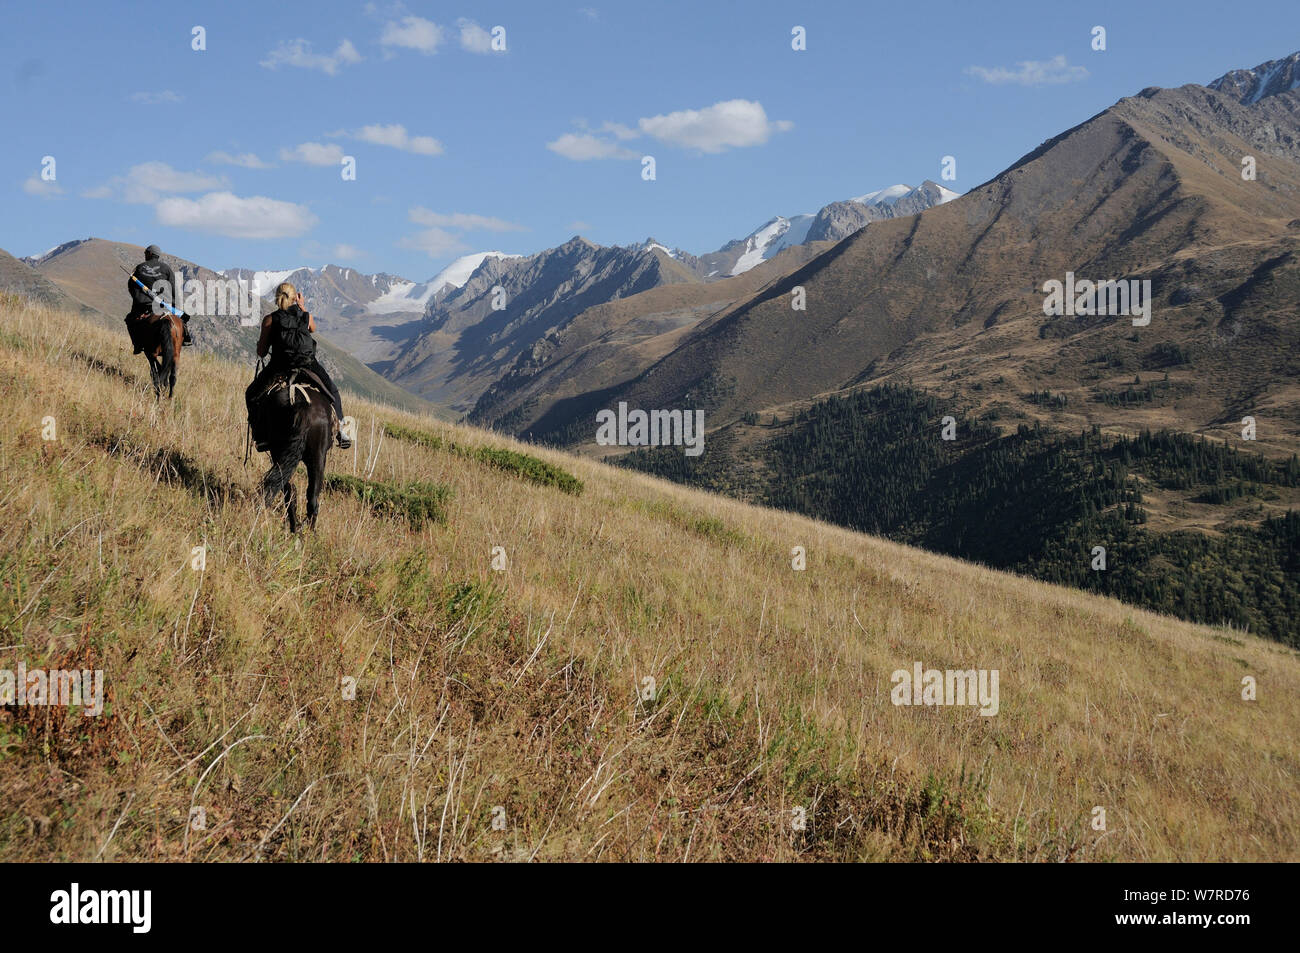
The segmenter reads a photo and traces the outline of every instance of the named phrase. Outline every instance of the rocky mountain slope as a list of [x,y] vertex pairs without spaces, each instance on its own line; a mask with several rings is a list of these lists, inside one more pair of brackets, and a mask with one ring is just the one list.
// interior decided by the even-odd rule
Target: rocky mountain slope
[[1252,104],[1266,97],[1300,88],[1300,51],[1280,60],[1269,61],[1251,69],[1233,70],[1208,84],[1209,88],[1225,93],[1243,104]]
[[35,301],[61,311],[78,312],[87,315],[93,315],[93,309],[74,299],[56,284],[31,266],[26,258],[19,259],[0,249],[0,289],[6,293]]
[[[928,180],[921,187],[894,186],[825,207],[815,214],[773,219],[742,240],[732,241],[718,251],[697,256],[650,239],[636,245],[603,247],[576,236],[566,244],[525,258],[490,261],[473,271],[462,287],[430,298],[423,325],[384,329],[393,337],[407,332],[393,360],[374,363],[387,377],[454,412],[471,413],[487,423],[507,412],[500,392],[512,390],[521,373],[541,384],[537,372],[555,351],[555,342],[570,320],[588,308],[602,306],[659,286],[716,281],[743,274],[795,247],[806,251],[785,258],[786,268],[806,260],[814,243],[839,240],[868,224],[919,211],[951,200],[956,194]],[[726,291],[693,294],[686,310],[656,317],[648,311],[633,333],[637,340],[693,326],[715,304],[732,300],[740,285]],[[664,342],[628,354],[599,385],[608,387],[624,379],[629,369],[642,370],[645,354],[662,355]],[[567,334],[570,348],[584,349],[595,341],[575,329]],[[495,312],[489,291],[500,286],[506,306]],[[559,388],[572,391],[575,379],[555,380]],[[582,380],[601,380],[596,373]]]
[[830,247],[828,242],[793,245],[775,258],[733,277],[717,281],[671,284],[588,308],[562,326],[552,329],[516,357],[503,374],[482,393],[468,417],[471,421],[513,433],[530,434],[534,426],[546,429],[548,420],[565,418],[570,400],[589,391],[607,389],[631,380],[679,345],[696,325],[744,300]]
[[369,274],[331,264],[316,268],[303,267],[278,271],[229,269],[224,274],[252,282],[263,297],[270,298],[279,282],[289,281],[301,290],[330,339],[359,360],[369,363],[390,361],[398,355],[409,340],[419,333],[425,312],[431,301],[461,286],[483,259],[515,257],[492,251],[461,256],[428,280],[420,282],[385,273]]
[[[567,420],[553,420],[550,435],[574,444],[589,441],[593,410],[622,399],[637,407],[703,407],[715,426],[843,387],[902,378],[960,391],[981,408],[1000,405],[1006,414],[1039,417],[1048,412],[1022,396],[1046,388],[1070,395],[1059,423],[1144,426],[1162,417],[1190,431],[1225,428],[1249,409],[1280,447],[1292,446],[1300,429],[1300,400],[1293,363],[1299,331],[1295,311],[1300,225],[1300,93],[1287,91],[1247,104],[1214,88],[1187,86],[1175,90],[1146,89],[1037,148],[991,181],[960,198],[912,217],[882,221],[849,237],[766,289],[699,324],[674,350],[627,384],[574,399]],[[1068,272],[1090,280],[1150,281],[1151,323],[1135,327],[1130,315],[1045,315],[1046,281],[1066,281]],[[1162,401],[1115,407],[1105,396],[1132,383],[1135,369],[1168,364],[1172,389]],[[808,310],[792,310],[792,290],[803,287]],[[1243,180],[1242,159],[1253,155],[1258,176]]]
[[562,245],[528,257],[485,259],[461,287],[431,299],[419,332],[394,361],[378,366],[393,381],[435,403],[462,413],[470,411],[480,395],[524,353],[585,309],[664,285],[698,282],[696,275],[659,246],[605,247],[576,236]]

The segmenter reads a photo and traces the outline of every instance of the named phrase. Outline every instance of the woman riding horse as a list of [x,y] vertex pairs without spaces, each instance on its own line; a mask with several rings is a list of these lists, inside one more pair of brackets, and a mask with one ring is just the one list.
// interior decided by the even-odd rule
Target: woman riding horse
[[[303,309],[303,297],[290,283],[282,283],[276,290],[277,311],[265,317],[258,346],[259,357],[271,351],[271,360],[246,391],[246,400],[259,451],[269,450],[273,462],[262,483],[267,506],[274,506],[281,495],[291,530],[297,532],[296,492],[291,479],[300,461],[306,465],[308,476],[306,511],[308,525],[314,525],[324,480],[326,459],[335,422],[331,420],[331,403],[339,424],[343,420],[338,390],[315,358],[314,321]],[[352,445],[339,429],[338,442],[343,449]]]
[[[316,341],[311,335],[317,330],[312,315],[303,310],[304,302],[302,294],[290,282],[284,282],[276,288],[276,311],[264,317],[257,347],[258,358],[265,357],[270,352],[270,360],[246,390],[246,404],[250,424],[257,439],[258,450],[263,451],[269,448],[268,436],[257,427],[255,405],[276,378],[295,369],[307,370],[327,389],[339,424],[344,420],[339,391],[328,374],[316,358]],[[341,449],[348,449],[352,444],[340,427],[336,441]]]

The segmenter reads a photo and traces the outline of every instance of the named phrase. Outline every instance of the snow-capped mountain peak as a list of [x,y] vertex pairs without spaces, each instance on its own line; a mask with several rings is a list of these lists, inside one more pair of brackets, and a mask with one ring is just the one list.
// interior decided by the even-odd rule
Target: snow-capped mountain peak
[[644,242],[630,246],[633,250],[650,251],[659,250],[669,257],[675,259],[679,258],[679,250],[670,249],[652,237],[648,237]]
[[464,285],[484,261],[489,258],[506,259],[517,258],[523,256],[496,251],[486,251],[473,253],[460,257],[444,268],[427,283],[437,291],[446,286],[458,288]]
[[851,201],[872,207],[893,207],[908,208],[917,203],[918,197],[926,196],[925,207],[942,204],[958,197],[960,194],[945,188],[927,179],[921,186],[914,188],[905,184],[898,184],[851,199]]
[[460,288],[488,258],[508,259],[521,256],[495,251],[470,253],[455,260],[426,282],[420,283],[405,281],[396,282],[382,295],[367,305],[367,310],[373,314],[385,314],[399,312],[423,312],[434,295],[442,291]]
[[814,216],[810,214],[801,214],[790,217],[776,216],[744,239],[744,249],[730,272],[733,276],[745,272],[789,247],[800,244],[805,240]]
[[851,201],[870,206],[891,204],[914,190],[911,186],[904,184],[896,184],[886,188],[855,197]]
[[1245,105],[1253,105],[1266,97],[1276,95],[1300,88],[1300,50],[1284,58],[1266,62],[1252,69],[1240,69],[1232,70],[1208,84],[1209,88],[1225,93]]
[[20,260],[29,265],[36,266],[41,264],[55,255],[73,248],[84,243],[94,240],[89,237],[85,239],[77,239],[57,245],[38,255],[32,256],[24,256]]
[[259,297],[268,297],[273,295],[278,285],[286,281],[292,276],[300,272],[316,273],[316,271],[304,266],[283,270],[264,270],[248,272],[244,269],[232,269],[222,273],[227,276],[250,282],[251,291]]
[[872,221],[914,214],[957,198],[959,194],[927,179],[918,188],[901,183],[828,205],[816,213],[774,217],[743,239],[729,243],[720,250],[700,257],[701,272],[706,278],[718,275],[740,275],[790,247],[814,241],[839,240]]

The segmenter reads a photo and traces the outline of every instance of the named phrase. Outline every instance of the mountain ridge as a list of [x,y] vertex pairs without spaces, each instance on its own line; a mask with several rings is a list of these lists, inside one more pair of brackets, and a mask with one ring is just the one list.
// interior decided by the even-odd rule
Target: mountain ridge
[[[143,247],[93,237],[63,243],[39,258],[36,266],[0,251],[0,289],[82,312],[97,324],[120,335],[123,346],[130,348],[122,320],[131,305],[122,268],[129,269],[143,259]],[[327,329],[318,335],[321,360],[342,388],[362,395],[379,397],[395,405],[422,410],[430,409],[428,404],[385,379],[331,340]],[[212,353],[252,368],[259,329],[241,326],[235,315],[197,313],[189,321],[196,343],[194,351]],[[165,252],[162,258],[176,271],[177,280],[224,281],[228,276]],[[263,301],[263,309],[270,310],[269,303]]]
[[[1159,260],[1168,280],[1157,282],[1159,308],[1198,312],[1198,320],[1225,319],[1206,310],[1204,285],[1188,281],[1188,247],[1206,248],[1220,297],[1241,284],[1236,267],[1247,275],[1292,247],[1288,223],[1298,215],[1297,137],[1282,130],[1295,127],[1297,94],[1289,91],[1231,111],[1229,96],[1203,87],[1189,86],[1129,97],[1030,152],[983,186],[915,218],[887,220],[852,235],[763,294],[711,318],[674,351],[614,395],[634,405],[664,407],[697,401],[720,425],[745,413],[870,379],[868,368],[921,336],[982,332],[1017,315],[1042,317],[1043,280],[1075,272],[1150,277]],[[1092,322],[1031,322],[1035,334],[1076,338]],[[1259,181],[1242,182],[1238,158],[1252,151],[1261,157]],[[795,284],[807,288],[808,311],[794,322],[787,297]],[[820,342],[844,339],[832,352]],[[1195,302],[1183,285],[1200,287]],[[1054,236],[1072,236],[1067,246]],[[1080,184],[1090,196],[1078,199]]]

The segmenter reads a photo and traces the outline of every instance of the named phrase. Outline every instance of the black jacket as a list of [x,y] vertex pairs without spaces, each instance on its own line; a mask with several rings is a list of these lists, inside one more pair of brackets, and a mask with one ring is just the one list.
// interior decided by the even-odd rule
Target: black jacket
[[149,292],[154,292],[164,301],[176,308],[179,297],[174,273],[170,266],[160,259],[143,261],[134,268],[133,277],[139,280],[149,291],[144,290],[133,280],[128,279],[128,287],[132,300],[132,314],[150,313],[154,310],[153,297]]

